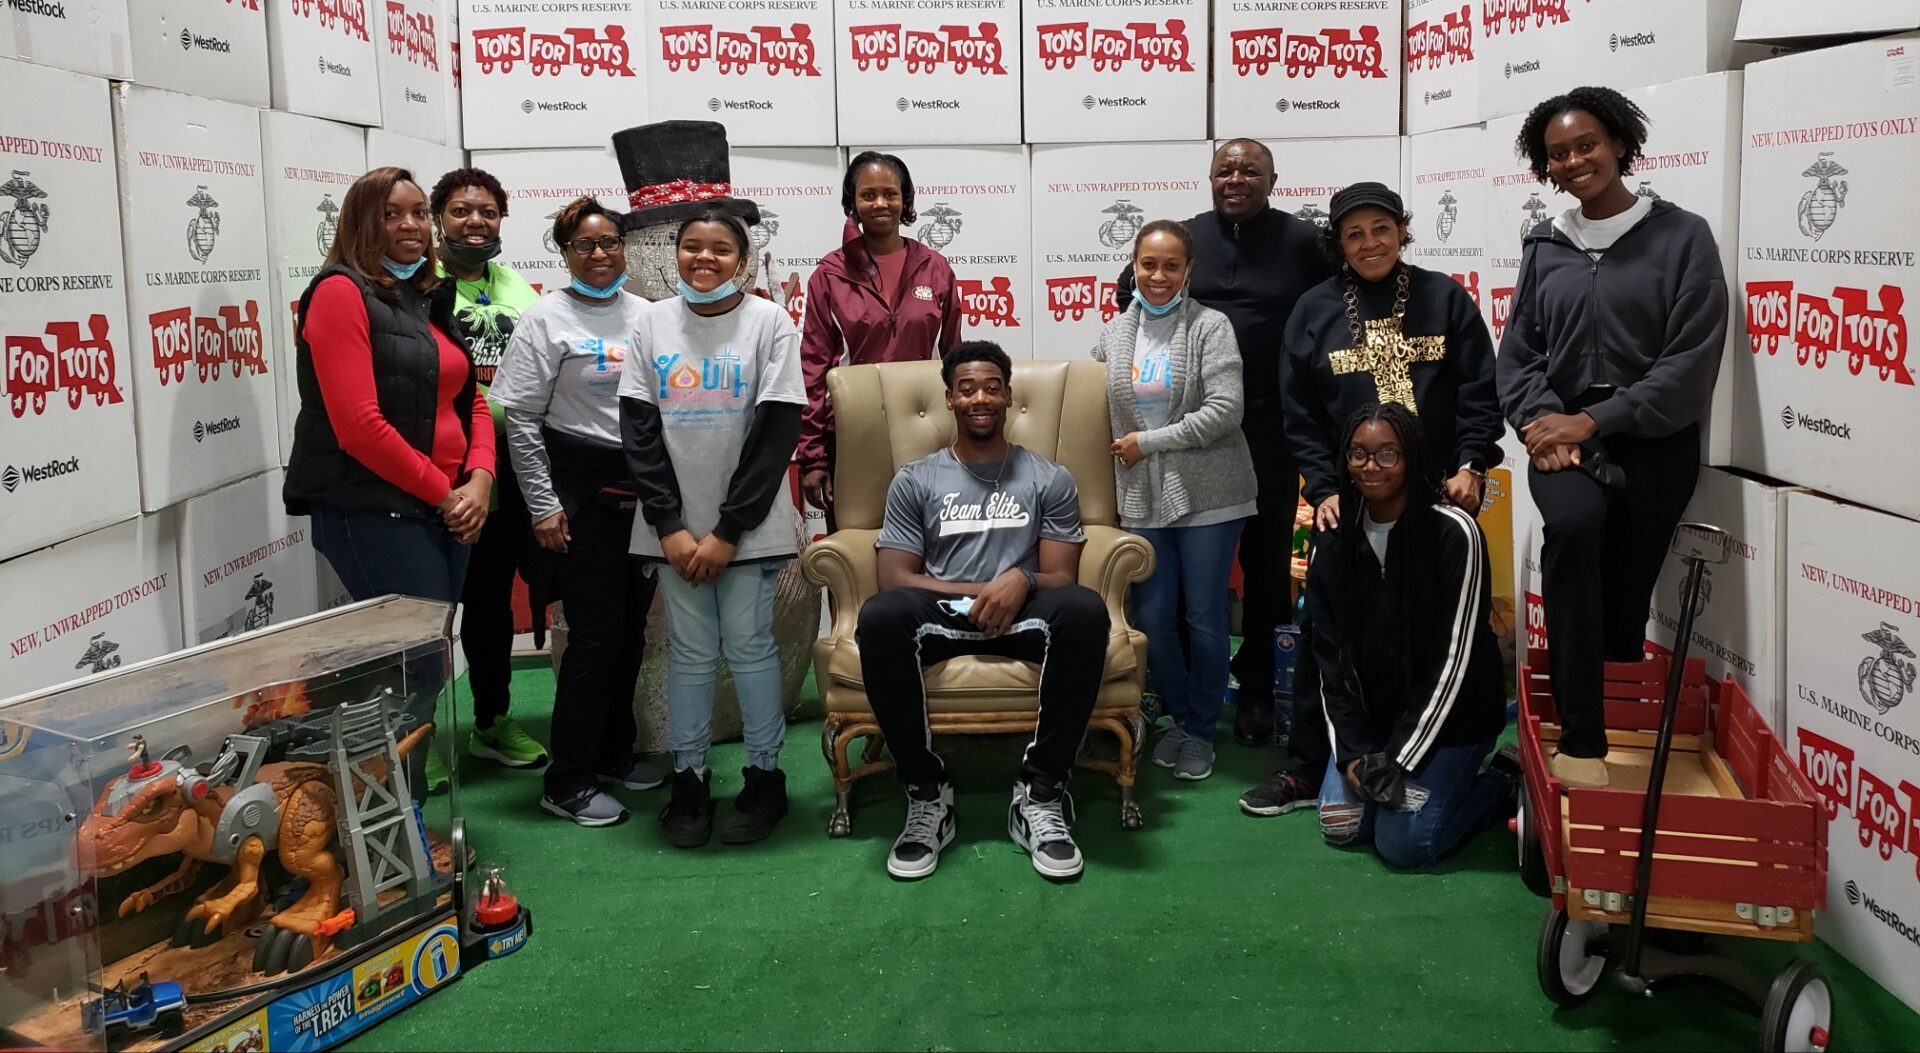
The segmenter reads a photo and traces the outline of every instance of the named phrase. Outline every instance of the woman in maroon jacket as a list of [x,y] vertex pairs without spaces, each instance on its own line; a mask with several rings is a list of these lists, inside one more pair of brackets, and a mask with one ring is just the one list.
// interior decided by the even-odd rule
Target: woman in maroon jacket
[[802,370],[808,398],[797,455],[807,500],[832,514],[833,421],[826,385],[827,372],[837,365],[936,359],[959,341],[960,311],[952,268],[940,253],[902,234],[902,225],[915,222],[913,182],[905,164],[896,156],[869,151],[854,156],[843,179],[842,207],[859,231],[822,259],[809,281],[802,336]]

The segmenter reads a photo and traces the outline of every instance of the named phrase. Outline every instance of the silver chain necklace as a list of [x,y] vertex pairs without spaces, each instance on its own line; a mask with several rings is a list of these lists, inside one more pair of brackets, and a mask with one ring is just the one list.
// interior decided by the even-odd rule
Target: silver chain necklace
[[950,450],[956,462],[977,482],[983,485],[991,485],[993,492],[997,494],[1000,490],[1000,484],[1006,473],[1008,466],[1013,458],[1014,445],[1009,443],[1006,456],[1002,459],[1000,469],[994,478],[990,480],[983,478],[970,467],[957,453],[957,440],[950,445]]
[[[1357,285],[1350,267],[1345,270],[1344,302],[1354,348],[1362,348],[1366,346],[1364,327],[1359,315]],[[1395,298],[1391,316],[1397,324],[1403,322],[1409,295],[1409,273],[1404,264],[1396,264],[1397,273]]]

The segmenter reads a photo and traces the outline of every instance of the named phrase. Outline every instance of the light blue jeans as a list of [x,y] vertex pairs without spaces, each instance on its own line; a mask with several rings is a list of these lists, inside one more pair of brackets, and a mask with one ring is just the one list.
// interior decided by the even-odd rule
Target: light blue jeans
[[[1229,585],[1232,563],[1244,520],[1235,520],[1217,525],[1134,530],[1153,547],[1156,565],[1148,580],[1133,587],[1135,613],[1148,639],[1149,680],[1176,726],[1197,739],[1212,742],[1230,672]],[[1181,604],[1184,597],[1185,647],[1181,639]]]
[[[1389,867],[1404,869],[1424,867],[1444,859],[1497,817],[1513,787],[1507,776],[1481,766],[1495,744],[1487,743],[1433,748],[1420,768],[1405,778],[1410,791],[1426,790],[1426,799],[1403,810],[1388,809],[1359,796],[1347,782],[1335,759],[1330,760],[1320,791],[1322,834],[1328,843],[1341,846],[1370,843]],[[1350,816],[1354,808],[1362,809],[1359,823],[1335,818],[1340,812]]]
[[785,734],[782,681],[773,627],[775,586],[784,562],[774,561],[730,566],[711,584],[694,587],[665,565],[654,565],[668,617],[669,643],[667,687],[670,721],[668,742],[677,770],[704,769],[712,734],[712,719],[719,661],[724,654],[735,685],[749,760],[755,768],[776,770]]

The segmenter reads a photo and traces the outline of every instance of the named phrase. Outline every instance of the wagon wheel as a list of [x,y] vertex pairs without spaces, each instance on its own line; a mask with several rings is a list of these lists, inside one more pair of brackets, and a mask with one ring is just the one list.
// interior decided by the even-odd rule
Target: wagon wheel
[[1814,963],[1797,958],[1777,975],[1767,995],[1760,1026],[1761,1049],[1770,1053],[1817,1053],[1829,1047],[1832,1023],[1832,997],[1828,981]]
[[1588,946],[1604,937],[1606,925],[1588,921],[1570,919],[1564,909],[1553,909],[1545,918],[1539,940],[1537,963],[1538,978],[1543,992],[1558,1006],[1569,1008],[1582,1004],[1591,997],[1610,964],[1606,953],[1592,953]]
[[1522,789],[1515,824],[1518,866],[1523,883],[1528,890],[1539,896],[1551,896],[1551,882],[1540,840],[1540,832],[1531,813],[1531,801]]

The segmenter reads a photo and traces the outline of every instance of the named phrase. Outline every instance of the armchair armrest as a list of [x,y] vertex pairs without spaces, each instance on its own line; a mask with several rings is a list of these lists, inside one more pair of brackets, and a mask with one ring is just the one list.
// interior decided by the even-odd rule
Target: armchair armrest
[[1113,527],[1090,525],[1083,528],[1087,540],[1082,550],[1079,569],[1079,582],[1098,593],[1106,603],[1111,623],[1117,633],[1129,625],[1126,616],[1126,599],[1129,585],[1147,580],[1155,567],[1153,548],[1143,538]]
[[880,533],[877,529],[841,529],[807,547],[800,559],[802,576],[810,583],[828,588],[832,623],[827,635],[837,638],[852,639],[856,632],[860,608],[877,590],[877,559],[874,544]]

